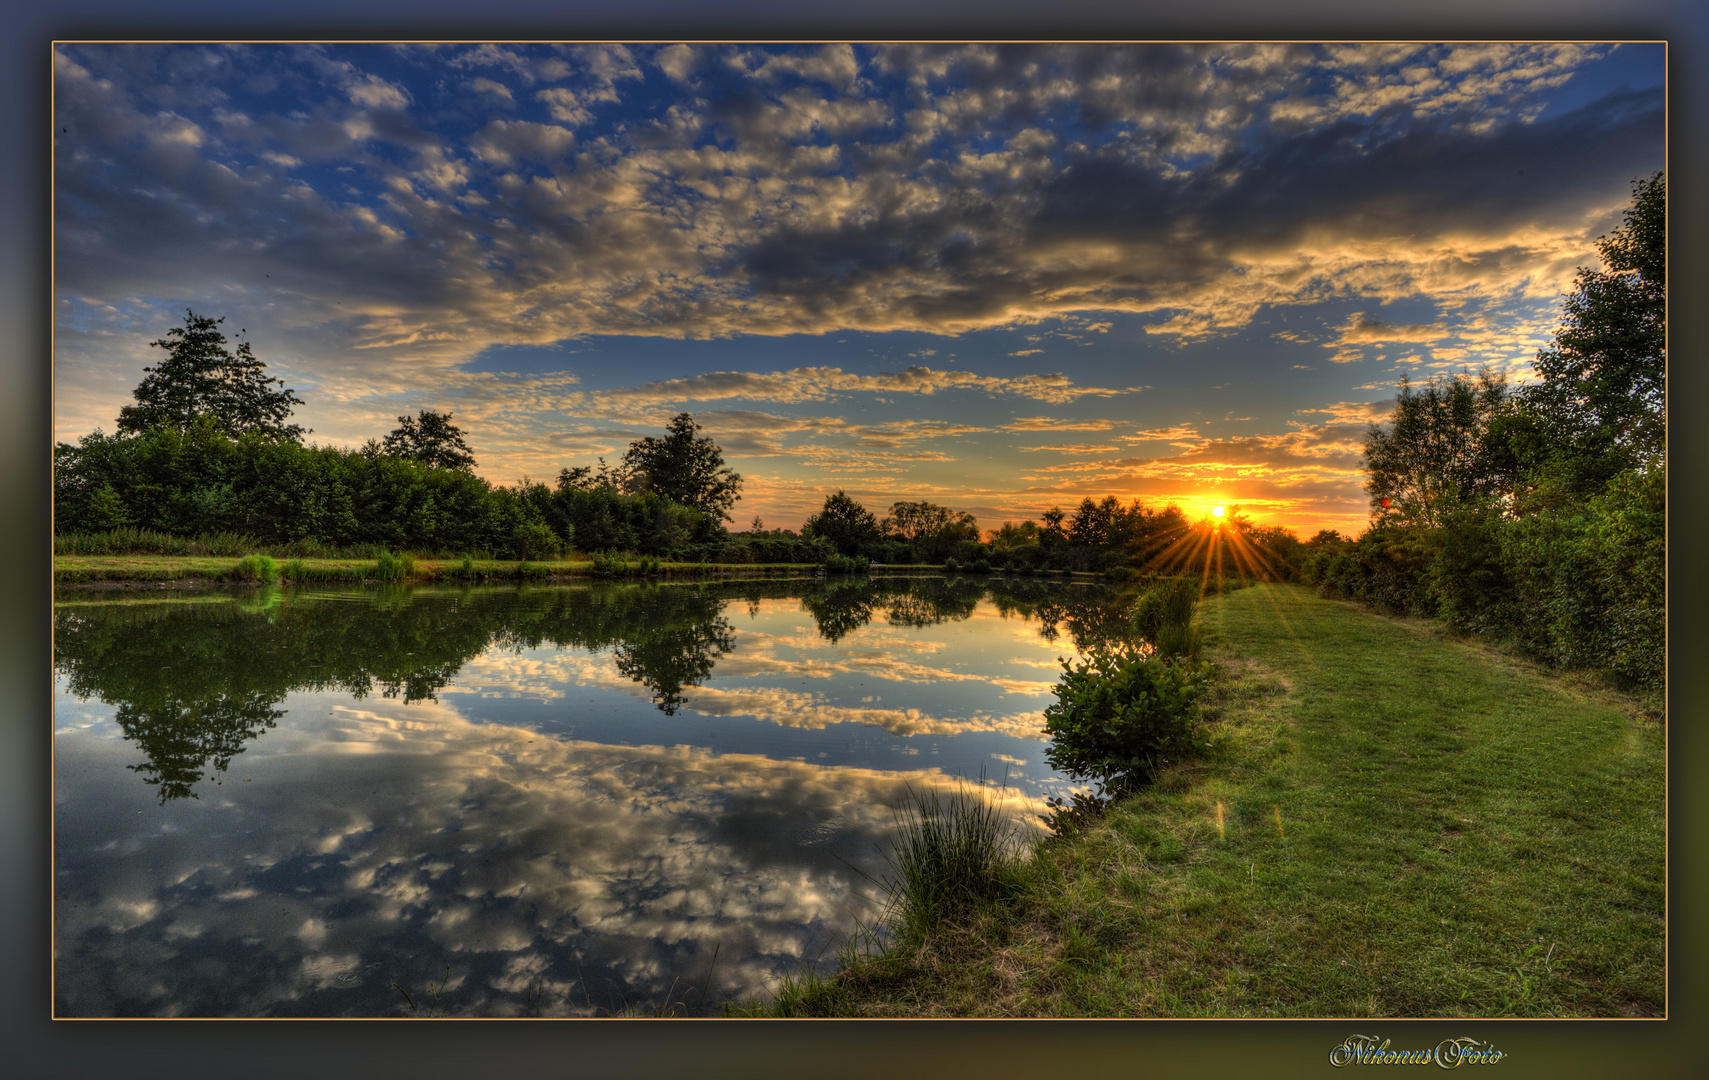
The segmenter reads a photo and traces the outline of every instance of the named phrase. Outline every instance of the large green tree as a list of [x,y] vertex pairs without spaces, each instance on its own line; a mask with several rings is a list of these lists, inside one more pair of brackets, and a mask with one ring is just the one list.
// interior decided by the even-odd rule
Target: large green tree
[[913,544],[919,553],[940,556],[961,541],[977,541],[979,537],[977,520],[972,514],[924,501],[914,502],[899,501],[891,505],[889,514],[881,523],[882,532]]
[[1501,495],[1503,472],[1491,458],[1485,435],[1493,421],[1508,411],[1509,391],[1504,381],[1487,370],[1475,378],[1458,375],[1417,386],[1402,378],[1395,411],[1387,425],[1370,424],[1366,435],[1364,457],[1373,515],[1395,522],[1430,527],[1440,526],[1449,512],[1470,500]]
[[282,381],[266,375],[266,365],[254,356],[249,342],[239,342],[234,353],[218,328],[224,320],[201,316],[187,310],[185,324],[169,330],[164,338],[149,343],[166,351],[166,358],[154,366],[145,368],[146,376],[133,392],[136,404],[121,408],[117,429],[134,435],[163,425],[187,433],[199,417],[209,416],[229,435],[255,434],[297,442],[306,432],[301,426],[287,423],[295,406],[303,403]]
[[729,510],[740,497],[742,476],[724,467],[721,450],[711,438],[696,434],[702,429],[687,412],[673,417],[663,438],[647,437],[632,443],[623,460],[635,493],[652,492],[724,520],[731,520]]
[[434,410],[420,410],[417,417],[398,416],[399,426],[386,436],[382,445],[382,452],[391,456],[402,457],[436,467],[472,470],[477,462],[463,438],[463,431],[451,422],[452,413],[440,413]]
[[1539,352],[1534,363],[1540,379],[1526,390],[1526,403],[1545,438],[1530,440],[1530,456],[1576,489],[1595,490],[1619,469],[1660,465],[1666,448],[1666,192],[1664,175],[1634,181],[1634,199],[1620,227],[1597,241],[1603,269],[1579,268],[1574,291],[1565,298],[1562,321],[1551,347]]
[[802,537],[809,539],[822,538],[834,545],[842,555],[865,555],[883,540],[880,525],[875,515],[839,488],[834,494],[827,496],[820,512],[809,517],[802,528]]

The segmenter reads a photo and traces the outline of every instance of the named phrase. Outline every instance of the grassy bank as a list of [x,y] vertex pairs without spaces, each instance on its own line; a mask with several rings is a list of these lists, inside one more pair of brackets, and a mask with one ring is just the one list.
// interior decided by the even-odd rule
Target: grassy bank
[[[54,573],[55,583],[233,581],[241,558],[234,556],[125,555],[121,556],[55,556]],[[578,578],[596,575],[593,559],[491,560],[412,559],[407,580],[422,581]],[[376,559],[282,558],[275,561],[286,580],[317,581],[357,581],[386,579]],[[801,564],[715,564],[666,562],[648,566],[646,574],[663,576],[711,573],[816,574],[818,567]],[[629,561],[627,574],[641,576],[643,565],[638,558]]]
[[1165,771],[1156,785],[1074,836],[1047,841],[991,895],[928,929],[897,927],[886,952],[852,957],[835,977],[790,980],[771,1000],[734,1011],[767,1015],[928,1016],[1654,1016],[1664,1013],[1664,737],[1660,722],[1631,700],[1566,681],[1420,623],[1385,618],[1287,586],[1267,585],[1206,600],[1200,622],[1222,671],[1212,710],[1215,747],[1207,758]]
[[[687,578],[714,576],[815,577],[822,571],[818,565],[797,563],[728,563],[680,562],[636,557],[573,556],[568,558],[537,560],[475,560],[411,558],[403,580],[423,582],[472,580],[489,581],[589,578],[601,576]],[[243,579],[239,568],[243,555],[55,555],[54,580],[58,584],[223,582]],[[273,560],[284,580],[294,582],[351,582],[395,579],[396,567],[384,571],[376,558],[277,558]],[[921,564],[875,566],[872,572],[887,575],[946,572],[942,566]],[[1092,580],[1102,575],[1063,572],[1054,576],[1062,580]]]

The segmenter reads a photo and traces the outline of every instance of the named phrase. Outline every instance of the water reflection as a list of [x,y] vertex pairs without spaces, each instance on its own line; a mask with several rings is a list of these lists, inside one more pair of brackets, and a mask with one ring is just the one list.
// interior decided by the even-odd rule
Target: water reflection
[[[985,583],[953,580],[848,582],[810,588],[772,584],[267,594],[136,605],[64,596],[55,621],[61,693],[56,741],[56,1011],[57,1015],[408,1015],[395,981],[418,999],[450,969],[440,1011],[455,1015],[578,1015],[654,1008],[691,986],[711,1001],[752,994],[872,914],[862,873],[877,874],[904,786],[946,785],[981,761],[1036,763],[1039,697],[1053,681],[1045,635],[1083,640],[1124,605],[1118,594],[1035,585],[990,597]],[[1043,802],[1031,789],[1002,795],[1023,821]]]
[[[810,710],[806,699],[770,693],[696,692],[735,647],[735,634],[723,611],[732,599],[742,598],[753,612],[767,595],[796,597],[824,639],[836,644],[881,615],[889,625],[918,628],[968,618],[987,595],[999,613],[1036,623],[1043,639],[1055,642],[1065,628],[1076,649],[1126,630],[1128,605],[1123,595],[1108,589],[1065,589],[1027,581],[993,589],[974,579],[862,579],[817,586],[802,594],[784,584],[435,591],[387,590],[375,595],[367,617],[326,618],[327,594],[299,594],[286,603],[275,589],[243,602],[80,604],[61,606],[56,617],[55,658],[72,694],[118,703],[116,722],[147,758],[130,767],[157,789],[161,801],[195,795],[194,786],[213,772],[223,773],[246,742],[272,727],[283,713],[275,707],[291,691],[340,689],[361,700],[373,693],[410,702],[435,699],[469,662],[494,647],[519,653],[545,645],[610,653],[617,673],[647,691],[661,712],[672,716],[691,700],[702,714],[799,718]],[[946,728],[922,720],[919,710],[874,710],[869,721],[901,735]],[[908,668],[886,655],[872,655],[846,665],[886,679]],[[859,719],[845,710],[819,718],[820,725]],[[935,681],[967,677],[937,669],[926,673]],[[1032,693],[1049,684],[1008,680]]]
[[[421,988],[449,963],[456,978],[446,1008],[467,1015],[519,1015],[531,984],[544,991],[546,1014],[578,1015],[663,1002],[673,981],[702,983],[713,947],[720,952],[708,995],[714,1000],[754,992],[873,910],[861,897],[865,883],[849,862],[871,874],[905,783],[942,782],[910,773],[839,769],[682,747],[631,748],[542,738],[527,730],[471,724],[447,708],[380,702],[372,709],[341,708],[315,729],[279,733],[286,742],[236,801],[215,806],[183,804],[183,814],[140,829],[120,793],[73,780],[60,791],[85,809],[61,814],[59,868],[78,884],[60,890],[58,923],[60,1015],[391,1015],[407,1011],[389,983]],[[77,774],[98,749],[70,739],[60,769]]]

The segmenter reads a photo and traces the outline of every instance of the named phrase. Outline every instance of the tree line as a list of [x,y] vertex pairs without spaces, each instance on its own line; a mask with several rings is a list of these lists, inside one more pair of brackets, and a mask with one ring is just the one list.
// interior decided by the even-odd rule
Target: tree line
[[[524,478],[517,486],[494,485],[474,475],[476,460],[452,414],[425,408],[357,449],[304,444],[305,429],[290,419],[302,399],[270,375],[245,340],[231,348],[217,319],[189,311],[183,324],[150,344],[166,353],[135,389],[112,436],[99,431],[55,448],[55,532],[109,535],[133,529],[176,537],[220,534],[302,555],[399,550],[433,553],[479,552],[525,559],[551,558],[573,548],[725,563],[823,563],[835,557],[893,564],[942,563],[1043,573],[1153,567],[1191,530],[1179,510],[1087,498],[1072,514],[1052,507],[1036,521],[1008,522],[984,538],[972,514],[924,501],[897,501],[882,519],[838,489],[797,533],[755,523],[744,533],[725,528],[744,482],[687,412],[672,418],[663,435],[642,437],[615,464],[562,468],[553,485]],[[1292,534],[1239,523],[1236,528],[1274,549],[1264,562],[1288,574]]]
[[1634,197],[1620,227],[1597,242],[1603,268],[1580,268],[1551,346],[1537,354],[1535,381],[1516,387],[1488,371],[1402,384],[1391,421],[1368,429],[1364,455],[1373,524],[1355,541],[1324,531],[1305,543],[1304,577],[1327,595],[1355,599],[1398,613],[1440,617],[1456,628],[1513,642],[1532,655],[1558,666],[1604,668],[1630,684],[1659,689],[1665,672],[1666,448],[1666,193],[1662,173],[1634,182]]
[[663,436],[636,440],[616,470],[564,469],[555,487],[526,479],[513,487],[492,484],[474,475],[475,458],[452,414],[429,409],[398,418],[398,428],[355,449],[303,444],[308,431],[289,420],[302,399],[267,372],[246,341],[231,349],[217,319],[189,311],[183,324],[151,344],[167,353],[133,391],[134,403],[121,409],[115,435],[97,432],[55,447],[55,529],[58,534],[105,533],[130,529],[181,536],[227,533],[309,554],[322,550],[378,548],[432,552],[478,551],[521,558],[555,557],[574,544],[655,554],[678,553],[726,539],[722,522],[739,494],[742,477],[723,466],[721,452],[685,412],[672,420]]

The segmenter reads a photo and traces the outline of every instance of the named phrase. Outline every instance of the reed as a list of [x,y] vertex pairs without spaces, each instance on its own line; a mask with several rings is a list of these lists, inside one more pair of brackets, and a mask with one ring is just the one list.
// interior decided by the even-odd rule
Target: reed
[[892,898],[894,926],[907,936],[922,936],[947,921],[958,919],[981,905],[1004,898],[1015,891],[1024,848],[1016,826],[1001,803],[986,798],[982,792],[962,787],[946,796],[937,791],[922,791],[909,787],[907,799],[898,812],[898,835],[890,858],[891,874],[883,883]]
[[243,557],[230,572],[230,576],[236,580],[253,583],[268,584],[278,584],[280,577],[280,570],[274,559],[269,556],[260,554],[250,554]]

